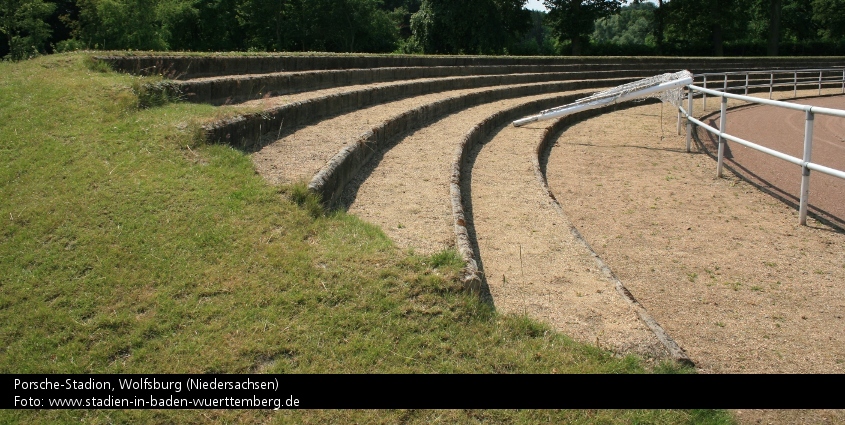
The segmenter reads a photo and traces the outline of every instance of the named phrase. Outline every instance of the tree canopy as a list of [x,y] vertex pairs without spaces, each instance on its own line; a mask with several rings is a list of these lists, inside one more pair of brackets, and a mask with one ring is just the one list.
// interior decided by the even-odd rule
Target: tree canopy
[[0,5],[0,57],[18,60],[38,54],[82,48],[175,51],[271,51],[388,52],[435,54],[536,54],[711,55],[845,54],[845,0],[660,0],[656,2],[613,0],[543,0],[550,12],[525,10],[526,0],[79,0],[1,0]]
[[581,55],[583,44],[589,41],[589,36],[593,31],[596,20],[605,18],[619,12],[624,0],[543,0],[549,11],[547,19],[555,34],[561,42],[567,40],[571,42],[573,55]]

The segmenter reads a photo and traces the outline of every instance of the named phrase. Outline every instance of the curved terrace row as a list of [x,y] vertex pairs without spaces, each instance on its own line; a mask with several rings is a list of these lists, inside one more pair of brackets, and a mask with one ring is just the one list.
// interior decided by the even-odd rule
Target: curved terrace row
[[[275,184],[310,180],[309,189],[320,194],[327,205],[341,206],[381,226],[400,246],[431,252],[455,246],[467,262],[465,286],[492,296],[491,301],[503,311],[530,313],[569,335],[619,351],[690,361],[688,357],[590,247],[556,202],[546,183],[542,159],[563,127],[603,111],[518,130],[503,128],[511,119],[567,102],[585,94],[663,72],[689,68],[694,73],[720,70],[764,68],[802,68],[839,64],[836,60],[807,61],[799,59],[744,60],[672,59],[642,60],[605,58],[568,60],[558,59],[350,57],[306,57],[256,59],[254,71],[244,68],[245,58],[225,58],[210,62],[209,71],[194,69],[191,77],[214,74],[218,76],[180,82],[185,90],[212,104],[258,98],[243,105],[263,110],[209,125],[207,138],[253,152],[257,170]],[[190,58],[167,64],[158,56],[159,68],[189,68]],[[140,67],[143,61],[136,58],[125,63],[124,68]],[[282,65],[294,70],[272,74]],[[218,77],[227,68],[236,76]],[[355,68],[371,62],[372,69]]]

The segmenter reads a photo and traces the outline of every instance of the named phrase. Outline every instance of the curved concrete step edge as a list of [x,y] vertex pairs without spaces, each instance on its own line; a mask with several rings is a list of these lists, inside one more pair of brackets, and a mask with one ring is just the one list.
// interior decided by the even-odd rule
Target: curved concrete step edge
[[[240,149],[251,151],[262,146],[262,136],[278,134],[283,126],[291,127],[311,124],[320,120],[346,112],[381,103],[427,94],[463,89],[475,89],[480,83],[476,80],[459,80],[452,79],[429,81],[362,89],[322,96],[278,106],[259,112],[237,116],[207,124],[203,128],[206,141],[212,143],[224,143]],[[537,85],[553,90],[561,83],[550,83]]]
[[[593,249],[575,226],[570,225],[569,230],[576,240],[589,251],[595,262],[606,278],[612,282],[616,290],[629,304],[636,312],[639,317],[651,330],[657,338],[664,346],[672,359],[682,364],[694,367],[694,363],[685,352],[668,334],[665,330],[636,299],[609,267]],[[565,213],[560,203],[548,185],[545,168],[542,164],[541,158],[547,155],[562,132],[568,127],[577,123],[605,113],[641,106],[643,102],[629,103],[622,105],[611,105],[570,115],[559,119],[551,126],[546,129],[532,156],[535,174],[541,187],[558,213],[565,217]],[[648,102],[658,102],[654,98]]]
[[[481,271],[478,266],[478,258],[474,248],[474,244],[469,235],[468,224],[472,220],[466,216],[466,207],[468,200],[464,199],[461,187],[468,175],[465,171],[465,166],[469,164],[468,157],[476,146],[488,139],[490,133],[497,128],[514,120],[541,110],[569,103],[585,95],[575,94],[563,95],[524,103],[498,112],[489,116],[477,124],[463,136],[454,153],[450,183],[450,198],[453,214],[454,229],[456,237],[456,247],[466,264],[462,280],[465,288],[470,291],[480,294],[482,283]],[[603,81],[602,87],[613,86],[611,81]]]
[[454,96],[414,108],[388,119],[359,136],[356,140],[344,147],[315,174],[308,185],[309,190],[319,195],[324,205],[328,208],[334,207],[342,194],[346,186],[377,151],[385,147],[392,138],[436,120],[459,110],[503,99],[574,90],[612,86],[627,81],[627,79],[614,79],[610,80],[586,80],[494,89]]
[[[676,70],[686,69],[695,72],[711,72],[712,63],[705,62],[675,61],[660,62],[656,61],[650,63],[624,64],[542,65],[442,67],[384,68],[308,71],[287,73],[233,75],[200,80],[174,81],[187,102],[208,103],[218,105],[238,103],[250,100],[352,85],[390,82],[429,78],[477,77],[514,74],[560,74],[560,79],[578,79],[591,74],[613,72],[634,72],[646,70],[658,73],[662,70]],[[718,69],[723,71],[738,70],[749,70],[746,63],[722,64]],[[550,76],[542,81],[548,81],[554,78]]]
[[842,63],[842,57],[784,58],[780,57],[728,58],[698,57],[681,58],[663,57],[513,57],[390,55],[343,54],[335,55],[316,54],[312,55],[286,55],[282,54],[254,56],[228,55],[212,55],[146,54],[117,55],[106,53],[93,58],[109,63],[116,70],[137,75],[161,75],[173,79],[183,79],[230,75],[259,74],[315,70],[396,67],[468,66],[549,65],[617,64],[639,64],[666,60],[689,61],[705,61],[717,68],[740,62],[749,65],[771,68],[781,66],[828,66]]
[[319,71],[295,74],[237,77],[210,80],[175,82],[186,101],[194,103],[208,103],[216,105],[234,104],[257,99],[353,85],[407,81],[409,84],[424,78],[437,78],[468,81],[467,88],[498,85],[591,78],[607,78],[645,75],[644,70],[651,72],[654,68],[558,72],[524,73],[513,72],[503,73],[451,75],[440,72],[428,72],[431,68],[379,68],[371,70]]

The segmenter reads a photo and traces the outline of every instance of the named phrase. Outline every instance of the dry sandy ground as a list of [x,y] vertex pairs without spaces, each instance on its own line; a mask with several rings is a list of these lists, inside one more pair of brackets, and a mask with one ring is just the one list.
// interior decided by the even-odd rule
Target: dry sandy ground
[[617,292],[613,281],[603,274],[586,246],[572,234],[570,221],[557,210],[546,192],[542,190],[534,168],[533,152],[550,122],[545,121],[518,128],[506,126],[478,151],[471,172],[472,223],[477,235],[478,252],[483,265],[482,269],[495,306],[501,312],[529,315],[580,341],[594,344],[621,353],[636,353],[649,358],[666,358],[668,353],[654,334],[638,316],[633,306]]
[[684,152],[684,139],[674,134],[675,114],[667,107],[664,112],[663,137],[661,141],[659,104],[604,115],[576,125],[564,132],[550,154],[547,179],[566,212],[598,253],[654,317],[685,350],[702,371],[723,373],[740,372],[765,373],[845,373],[845,287],[845,234],[811,220],[808,227],[798,225],[796,211],[728,173],[716,180],[713,160],[705,154]]
[[344,205],[348,206],[348,211],[378,225],[402,248],[411,249],[427,255],[453,247],[455,243],[449,185],[455,150],[463,137],[473,126],[487,117],[501,110],[534,100],[556,96],[547,94],[498,101],[459,111],[405,136],[387,151],[381,152],[350,186],[344,195]]
[[[482,149],[472,169],[472,193],[474,221],[488,285],[497,309],[509,313],[527,313],[584,342],[597,343],[618,352],[634,352],[651,357],[664,357],[661,344],[647,327],[639,320],[635,311],[615,290],[613,284],[601,274],[587,249],[575,240],[569,230],[569,223],[554,210],[546,195],[541,191],[533,168],[531,153],[543,130],[542,124],[530,128],[515,129],[507,127]],[[448,187],[454,152],[462,137],[478,122],[500,110],[551,95],[541,95],[501,101],[472,108],[453,114],[407,136],[386,152],[382,153],[346,194],[350,212],[379,225],[399,246],[430,254],[455,245]]]
[[[607,114],[576,125],[564,132],[551,152],[547,174],[553,191],[586,239],[653,316],[683,348],[703,373],[845,373],[845,233],[810,219],[807,227],[797,225],[797,211],[726,171],[724,179],[715,179],[715,161],[695,148],[692,153],[685,153],[683,137],[675,135],[675,113],[668,107],[663,110],[663,131],[660,127],[661,105],[651,105]],[[845,423],[844,411],[806,411],[735,410],[738,421],[753,424]]]
[[[546,122],[520,129],[504,128],[477,152],[471,179],[472,212],[483,269],[495,306],[501,311],[530,314],[579,339],[618,351],[661,357],[661,348],[582,247],[577,247],[568,229],[573,224],[631,292],[704,373],[845,373],[845,233],[810,219],[809,226],[798,226],[796,211],[726,171],[724,178],[715,179],[715,162],[696,147],[686,154],[683,137],[675,134],[675,111],[657,104],[614,112],[574,125],[560,136],[548,159],[547,179],[565,214],[555,211],[542,191],[530,161]],[[458,139],[485,116],[528,99],[492,103],[456,113],[408,135],[379,157],[345,195],[350,211],[380,225],[399,245],[430,253],[454,244],[448,196],[448,166]],[[350,139],[368,117],[387,117],[408,107],[401,101],[366,112],[349,114],[298,130],[285,137],[311,132],[331,142],[319,142],[321,154],[294,175],[282,178],[266,171],[262,151],[254,155],[259,171],[274,182],[306,178]],[[737,417],[745,423],[845,423],[842,411],[736,411]],[[310,145],[293,145],[272,155],[280,166],[294,166],[312,153]],[[710,100],[710,110],[719,105]]]
[[[306,126],[280,129],[277,140],[252,155],[258,172],[273,184],[283,184],[303,181],[307,182],[336,154],[343,148],[371,128],[390,118],[417,107],[451,97],[472,93],[521,86],[544,84],[540,83],[500,86],[448,91],[409,98],[363,108]],[[271,98],[242,104],[251,107],[260,106],[266,108],[331,93],[339,93],[366,86],[348,86],[346,87]]]

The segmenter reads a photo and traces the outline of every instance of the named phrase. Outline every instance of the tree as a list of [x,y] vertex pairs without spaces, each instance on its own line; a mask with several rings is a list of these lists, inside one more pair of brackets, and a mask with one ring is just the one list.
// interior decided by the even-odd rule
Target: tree
[[187,51],[206,51],[239,50],[244,48],[243,35],[236,16],[238,0],[165,0],[160,2],[157,8],[163,31],[169,37],[165,40],[169,49]]
[[165,50],[169,48],[168,42],[170,35],[161,17],[161,8],[162,0],[79,0],[80,16],[80,36],[85,43],[95,48],[112,49]]
[[419,11],[411,17],[412,36],[409,43],[424,53],[439,53],[492,54],[503,53],[510,44],[518,40],[522,34],[530,28],[530,13],[523,8],[525,0],[468,0],[457,2],[449,0],[422,0]]
[[838,41],[845,38],[845,0],[813,0],[812,3],[813,12],[812,19],[819,27],[819,34],[822,38],[833,41]]
[[562,42],[567,40],[571,42],[573,56],[582,54],[583,44],[589,41],[588,36],[594,31],[594,22],[598,19],[607,17],[618,12],[623,2],[622,0],[544,0],[545,5],[549,10],[547,18],[555,36]]
[[393,51],[398,40],[398,28],[391,15],[383,6],[382,0],[242,0],[237,10],[237,18],[247,37],[246,46],[251,49],[283,51],[290,51],[383,52]]
[[664,4],[666,22],[665,34],[667,39],[686,46],[700,46],[710,44],[713,55],[724,56],[724,40],[736,40],[746,33],[748,28],[748,11],[752,5],[752,0],[673,0]]
[[55,4],[45,2],[41,0],[1,0],[0,5],[0,34],[5,36],[9,52],[8,56],[14,60],[24,59],[45,51],[45,44],[52,32],[49,24],[45,21],[55,9]]
[[595,21],[595,28],[590,39],[595,42],[622,45],[638,44],[640,45],[651,44],[653,35],[653,28],[655,5],[647,2],[641,2],[621,7],[620,13]]
[[813,19],[813,11],[812,0],[785,0],[782,9],[781,26],[782,33],[781,37],[783,41],[798,42],[808,41],[815,38],[817,34],[817,26]]
[[398,40],[398,28],[387,11],[381,8],[382,4],[381,0],[335,0],[330,10],[332,23],[330,27],[340,30],[333,33],[335,37],[331,43],[337,51],[356,52],[386,52],[393,51]]
[[769,32],[767,48],[767,54],[770,56],[778,56],[778,48],[780,40],[780,34],[782,7],[782,0],[769,0]]
[[663,51],[664,37],[665,20],[664,15],[665,15],[664,0],[658,0],[657,7],[654,11],[653,18],[654,19],[653,32],[655,39],[655,44],[659,53]]

